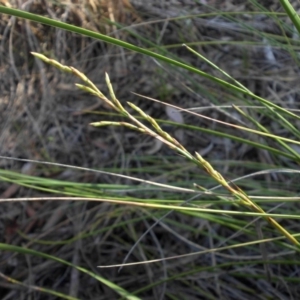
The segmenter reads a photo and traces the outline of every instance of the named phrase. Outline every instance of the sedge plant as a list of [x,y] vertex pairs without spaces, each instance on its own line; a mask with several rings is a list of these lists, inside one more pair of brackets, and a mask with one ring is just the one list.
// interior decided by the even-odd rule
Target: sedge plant
[[[78,88],[90,93],[95,96],[117,113],[127,118],[128,122],[109,122],[105,121],[92,123],[93,126],[123,126],[159,140],[181,156],[186,158],[190,163],[205,170],[208,178],[213,180],[224,187],[235,199],[233,203],[242,210],[244,208],[262,217],[288,239],[293,245],[300,246],[295,234],[293,235],[277,222],[274,218],[280,215],[284,218],[289,218],[283,213],[271,216],[259,205],[255,202],[254,198],[249,196],[240,188],[232,182],[225,179],[203,156],[198,153],[191,153],[180,143],[169,134],[162,129],[159,122],[152,117],[143,112],[140,108],[131,103],[127,104],[142,118],[136,117],[130,113],[116,97],[108,75],[106,75],[106,82],[110,93],[110,97],[105,96],[84,74],[72,67],[63,65],[56,61],[40,54],[34,53],[35,56],[63,71],[73,74],[82,80],[84,84],[77,84]],[[297,131],[284,117],[286,116],[291,117],[295,120],[299,119],[298,115],[258,96],[253,94],[238,82],[233,80],[234,84],[230,84],[226,82],[192,67],[182,63],[178,60],[170,59],[166,57],[142,48],[121,41],[99,33],[93,32],[67,24],[25,12],[15,10],[8,8],[0,7],[0,11],[30,20],[39,22],[81,34],[123,47],[127,49],[141,53],[162,61],[171,65],[179,67],[205,77],[231,90],[251,97],[266,106],[263,108],[267,111],[283,125],[297,136]],[[269,131],[253,118],[246,114],[237,106],[232,106],[258,129],[255,133],[272,138],[282,147],[272,148],[264,144],[257,144],[258,148],[265,149],[276,155],[283,155],[291,159],[299,160],[299,155],[284,143],[286,142],[291,143],[291,140],[286,139],[272,135]],[[81,200],[85,198],[89,201],[87,196],[94,197],[94,200],[90,199],[90,201],[97,201],[102,197],[105,201],[113,203],[109,196],[104,197],[100,190],[96,192],[84,186],[78,186],[75,190],[70,182],[70,190],[67,182],[59,183],[55,183],[46,178],[41,178],[45,181],[41,190],[51,193],[61,193],[61,190],[53,188],[56,184],[58,186],[63,184],[68,187],[64,191],[64,195],[76,196],[79,201],[79,196],[83,196]],[[292,9],[288,1],[280,0],[297,29],[299,29],[299,19]],[[112,289],[117,291],[120,296],[129,299],[138,299],[116,286],[110,285],[100,278],[97,278]],[[37,189],[38,183],[31,178],[25,178],[19,181],[21,185]],[[38,254],[17,247],[10,249],[12,251],[38,256]],[[13,173],[8,176],[2,176],[2,180],[9,182],[13,182]],[[152,207],[167,209],[172,209],[172,205],[162,205],[156,204]],[[203,269],[196,267],[188,274],[196,274]],[[218,210],[219,221],[227,222],[222,219],[222,211]],[[117,202],[124,205],[131,204],[127,200]],[[179,274],[170,277],[170,280],[175,279],[183,274]],[[68,241],[57,241],[57,244],[63,244]],[[149,123],[146,125],[140,120],[145,120]],[[269,201],[274,201],[275,197],[270,197]],[[45,243],[50,241],[34,241],[36,242]],[[3,274],[2,278],[10,279]],[[10,248],[6,248],[2,246],[2,251]],[[186,210],[188,213],[188,209],[184,207],[182,211]],[[28,184],[29,179],[34,183]],[[233,140],[237,137],[229,136]],[[189,227],[189,229],[192,233],[193,228]],[[112,190],[118,188],[111,186]],[[27,240],[29,236],[23,235]],[[287,259],[283,264],[288,264]],[[242,142],[246,144],[245,138]],[[51,256],[46,259],[53,259]],[[261,197],[266,201],[266,197]],[[138,204],[142,207],[142,202]],[[224,210],[224,214],[229,212]],[[78,235],[79,238],[84,235]],[[286,152],[282,151],[283,147]],[[221,247],[217,249],[221,251]],[[254,241],[258,243],[261,241]],[[62,297],[62,295],[56,295]]]
[[148,121],[152,128],[144,124],[130,113],[121,103],[116,97],[108,75],[106,72],[105,79],[110,95],[110,99],[103,94],[87,76],[75,68],[64,65],[53,59],[50,59],[43,55],[38,53],[31,53],[36,57],[49,64],[65,72],[73,74],[82,80],[84,84],[75,84],[78,88],[91,94],[99,98],[99,100],[104,101],[107,106],[119,113],[132,122],[119,122],[103,121],[91,123],[91,125],[96,127],[107,126],[123,126],[147,135],[159,140],[176,152],[199,167],[204,169],[208,175],[214,179],[217,183],[221,185],[232,194],[236,200],[236,203],[248,208],[250,210],[254,212],[260,213],[262,217],[266,219],[267,222],[273,226],[291,242],[296,246],[300,246],[299,241],[284,228],[274,219],[268,216],[264,216],[265,212],[261,207],[253,202],[241,188],[225,180],[223,176],[206,160],[198,153],[192,154],[176,139],[162,129],[156,121],[131,102],[127,102],[129,106],[147,121]]

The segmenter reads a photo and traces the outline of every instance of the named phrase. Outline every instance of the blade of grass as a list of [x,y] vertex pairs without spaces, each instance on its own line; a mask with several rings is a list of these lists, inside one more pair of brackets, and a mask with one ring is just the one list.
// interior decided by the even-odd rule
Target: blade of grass
[[[117,199],[92,198],[68,197],[46,197],[42,198],[40,197],[36,198],[30,197],[32,198],[10,198],[0,199],[0,203],[4,202],[35,201],[47,200],[66,201],[85,201],[104,202],[116,204],[135,206],[143,207],[148,208],[161,209],[179,211],[185,211],[200,212],[216,214],[223,214],[241,216],[250,216],[268,218],[277,218],[296,219],[300,219],[300,214],[287,214],[259,212],[252,212],[238,211],[219,209],[215,209],[195,207],[190,207],[179,205],[168,205],[157,203],[152,204],[152,203],[135,202]],[[272,221],[271,224],[278,229]],[[294,241],[294,234],[292,238]],[[298,243],[296,240],[296,245]]]
[[[285,237],[281,236],[283,237],[269,238],[261,240],[257,240],[243,243],[235,244],[228,246],[227,246],[199,251],[186,254],[173,256],[164,258],[165,259],[155,259],[146,261],[131,263],[126,263],[104,266],[97,266],[100,268],[111,268],[118,267],[131,266],[143,264],[154,263],[159,262],[163,260],[170,260],[179,259],[179,258],[192,256],[199,255],[204,255],[202,254],[217,252],[230,249],[238,248],[246,246],[254,245],[262,243],[265,243],[273,241],[279,241],[284,239]],[[289,248],[297,252],[300,252],[300,248],[294,245],[287,245]],[[300,233],[294,235],[294,237],[300,237]]]
[[63,264],[76,269],[81,272],[86,274],[93,278],[112,289],[114,291],[118,294],[126,299],[131,300],[140,300],[140,298],[136,297],[117,285],[94,273],[82,267],[76,266],[69,262],[57,257],[41,252],[29,249],[22,247],[0,243],[0,249],[1,251],[5,251],[14,252],[27,255],[32,255],[36,256],[55,261],[59,263]]
[[[261,130],[261,132],[266,132],[264,133],[270,134],[269,130],[264,126],[262,125],[252,117],[248,114],[246,114],[243,110],[238,107],[234,105],[232,106],[242,115],[249,120],[254,124],[255,124],[257,128]],[[279,138],[278,139],[276,135],[273,135],[273,139],[277,141],[279,145],[280,145],[289,152],[295,157],[295,160],[300,161],[300,155],[292,148],[285,143],[285,141]],[[292,125],[284,118],[277,117],[281,120],[284,121],[286,125]],[[270,110],[272,110],[271,107]]]
[[0,277],[1,277],[8,282],[10,282],[14,284],[22,286],[28,289],[34,290],[40,292],[54,296],[58,298],[70,300],[79,300],[79,299],[53,290],[37,286],[30,285],[19,281],[0,272]]
[[300,33],[300,18],[298,14],[288,0],[279,0],[279,1],[286,12],[290,19],[293,23],[299,33]]

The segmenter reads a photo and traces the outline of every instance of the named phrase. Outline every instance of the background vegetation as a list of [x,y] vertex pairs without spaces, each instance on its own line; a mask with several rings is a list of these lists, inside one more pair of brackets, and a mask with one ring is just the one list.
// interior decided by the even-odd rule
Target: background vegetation
[[[0,296],[5,299],[299,299],[298,229],[299,189],[299,94],[298,90],[299,50],[298,18],[293,10],[288,15],[277,1],[163,1],[112,0],[108,1],[5,1],[1,0],[0,91],[1,130],[0,187],[1,202],[0,211],[1,242],[0,247]],[[297,9],[298,3],[282,1],[286,9]],[[52,23],[38,16],[74,25],[78,28],[61,23]],[[127,262],[134,265],[119,267],[103,268]],[[107,125],[126,125],[97,127],[99,121],[108,121]],[[35,15],[25,15],[9,8],[17,8]],[[95,85],[85,79],[82,73],[86,75]]]

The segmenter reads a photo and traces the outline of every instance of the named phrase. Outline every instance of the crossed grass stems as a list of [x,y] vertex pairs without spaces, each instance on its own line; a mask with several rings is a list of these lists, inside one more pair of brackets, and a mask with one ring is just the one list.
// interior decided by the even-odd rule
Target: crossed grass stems
[[284,228],[274,219],[271,217],[266,215],[265,211],[251,200],[238,186],[225,180],[223,176],[213,168],[211,164],[207,161],[197,152],[193,155],[174,138],[164,131],[162,129],[156,121],[131,102],[126,102],[129,106],[147,121],[150,123],[153,129],[149,128],[127,111],[116,97],[108,75],[106,72],[105,78],[111,100],[108,99],[95,85],[86,75],[73,67],[65,66],[53,59],[50,59],[43,55],[38,53],[32,52],[33,55],[39,59],[65,72],[70,73],[80,78],[85,84],[75,84],[78,88],[91,94],[97,97],[100,101],[104,101],[106,105],[131,121],[131,123],[127,122],[121,122],[103,121],[91,123],[90,125],[98,127],[105,126],[123,126],[150,136],[159,140],[176,152],[206,171],[206,173],[214,179],[234,196],[235,200],[235,204],[245,206],[251,211],[258,213],[271,225],[277,229],[282,234],[292,243],[300,248],[300,242]]

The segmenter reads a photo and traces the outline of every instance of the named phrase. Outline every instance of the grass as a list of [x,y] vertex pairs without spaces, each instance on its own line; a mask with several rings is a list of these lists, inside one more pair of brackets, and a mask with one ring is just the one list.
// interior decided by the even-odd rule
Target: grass
[[[32,297],[40,298],[44,292],[49,298],[82,299],[104,298],[151,299],[219,299],[246,298],[250,299],[297,298],[297,259],[299,248],[297,225],[299,144],[297,90],[292,84],[293,68],[289,65],[289,76],[285,75],[284,61],[286,55],[297,62],[298,41],[293,36],[294,29],[283,13],[267,12],[267,18],[277,30],[257,29],[248,19],[262,14],[265,9],[255,1],[248,1],[249,11],[242,13],[221,12],[215,8],[204,6],[201,16],[193,14],[171,18],[163,18],[153,25],[157,36],[142,29],[148,23],[125,26],[115,20],[100,19],[99,25],[109,24],[115,31],[116,38],[100,33],[46,18],[42,16],[0,6],[0,12],[23,18],[79,34],[123,48],[107,48],[109,55],[105,58],[113,64],[117,60],[123,67],[131,63],[122,61],[124,57],[144,66],[142,83],[149,83],[150,97],[130,98],[113,82],[122,82],[107,64],[107,77],[88,71],[98,58],[87,54],[96,50],[87,45],[81,55],[72,49],[55,55],[42,55],[30,48],[37,60],[29,56],[27,70],[35,65],[44,77],[43,86],[53,77],[58,79],[51,86],[55,89],[60,82],[70,82],[72,76],[79,78],[78,91],[71,88],[70,92],[79,97],[96,96],[98,110],[81,108],[72,116],[80,116],[76,128],[88,127],[91,132],[88,136],[97,150],[94,154],[90,143],[82,143],[79,149],[67,145],[74,143],[74,118],[61,121],[58,111],[52,114],[54,122],[44,123],[49,117],[46,106],[56,104],[42,101],[35,124],[47,136],[46,126],[52,128],[48,145],[42,133],[31,149],[32,157],[19,159],[21,151],[12,157],[2,156],[5,163],[0,173],[7,205],[9,221],[4,227],[3,242],[0,247],[4,254],[9,252],[9,261],[3,253],[1,276],[7,281],[0,286],[8,299],[22,297],[31,289]],[[202,28],[197,22],[205,22],[209,33],[224,26],[232,33],[227,44],[223,35],[214,41],[189,42],[200,38]],[[164,71],[156,73],[162,85],[157,92],[164,99],[154,100],[157,96],[151,87],[151,77],[147,78],[148,64],[145,55]],[[260,45],[265,53],[265,72],[254,54],[246,49],[250,45]],[[184,121],[178,124],[167,114],[161,115],[167,105],[184,115]],[[170,21],[170,31],[180,29],[176,43],[162,44]],[[291,21],[298,28],[299,20],[286,1],[281,1]],[[22,123],[15,128],[13,122],[9,136],[17,136],[22,132]],[[175,130],[183,130],[186,141],[174,138]],[[134,87],[134,82],[128,76],[124,89]],[[10,48],[11,63],[17,52],[17,48]],[[21,163],[28,167],[21,172],[14,172],[12,166],[19,171]],[[180,94],[168,86],[170,81],[180,90]],[[154,139],[158,141],[151,150],[146,150]],[[121,34],[130,42],[124,42],[119,39]],[[18,265],[18,271],[14,271],[14,258]],[[39,60],[49,64],[50,68],[43,66]],[[79,63],[87,69],[81,73]],[[38,86],[34,81],[26,85]],[[100,169],[94,168],[97,160]],[[63,147],[66,152],[56,152]],[[33,107],[29,105],[28,116]]]

